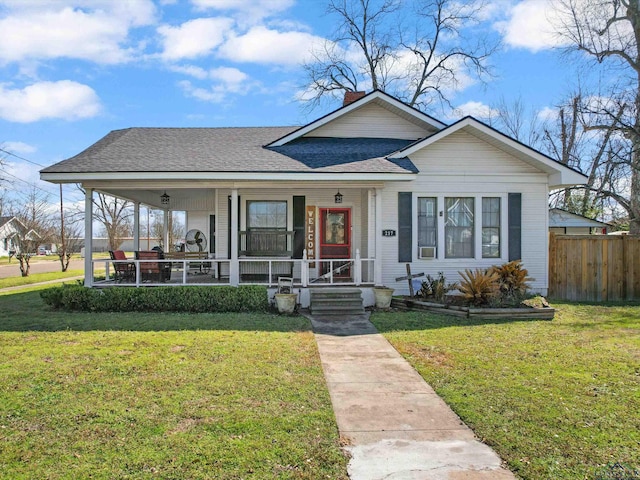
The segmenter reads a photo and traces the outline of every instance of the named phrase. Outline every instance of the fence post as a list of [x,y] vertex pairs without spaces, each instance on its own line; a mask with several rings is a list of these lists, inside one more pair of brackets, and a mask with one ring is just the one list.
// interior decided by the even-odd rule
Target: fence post
[[626,300],[631,300],[633,296],[632,292],[629,291],[629,269],[628,260],[631,260],[628,249],[629,249],[629,243],[627,235],[621,235],[622,239],[622,263],[623,267],[622,278],[622,298]]
[[355,259],[354,272],[354,278],[356,286],[359,286],[361,283],[362,272],[361,259],[360,250],[356,249]]
[[547,295],[552,298],[557,292],[556,278],[557,260],[557,242],[556,237],[554,233],[550,232],[549,235],[549,253],[548,276],[548,290]]

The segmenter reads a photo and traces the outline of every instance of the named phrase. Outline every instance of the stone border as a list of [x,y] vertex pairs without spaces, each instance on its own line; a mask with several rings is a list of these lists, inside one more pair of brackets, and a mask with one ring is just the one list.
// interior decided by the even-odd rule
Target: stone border
[[508,318],[521,319],[533,319],[550,320],[554,318],[555,313],[555,309],[550,307],[538,308],[477,308],[448,305],[422,301],[397,298],[392,298],[391,307],[401,310],[418,310],[466,318],[487,320],[494,319]]

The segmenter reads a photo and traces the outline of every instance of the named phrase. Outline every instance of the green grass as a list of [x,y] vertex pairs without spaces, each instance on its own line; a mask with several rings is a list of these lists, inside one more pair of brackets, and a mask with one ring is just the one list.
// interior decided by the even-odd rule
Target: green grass
[[20,276],[4,278],[0,279],[0,289],[3,288],[26,285],[54,280],[63,279],[71,277],[75,277],[84,275],[84,270],[81,269],[77,270],[69,270],[66,272],[55,272],[31,274],[25,278]]
[[607,306],[560,304],[554,321],[474,321],[414,312],[400,313],[378,313],[371,317],[376,326],[476,433],[484,441],[493,447],[516,474],[525,479],[576,479],[611,478],[638,479],[640,475],[620,477],[608,476],[609,464],[620,463],[640,472],[640,306]]
[[346,479],[346,459],[340,449],[337,430],[309,322],[301,317],[281,317],[268,315],[80,314],[51,311],[42,304],[37,292],[0,296],[0,386],[0,479],[39,478],[167,478]]

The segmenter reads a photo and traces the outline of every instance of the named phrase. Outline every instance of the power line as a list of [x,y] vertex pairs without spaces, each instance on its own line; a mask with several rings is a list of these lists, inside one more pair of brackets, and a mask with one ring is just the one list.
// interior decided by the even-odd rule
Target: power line
[[[28,181],[20,178],[8,172],[4,171],[3,173],[2,171],[2,175],[6,175],[11,177],[28,185],[50,195],[53,193],[51,192],[46,190],[41,187],[40,187],[34,183]],[[12,189],[16,192],[18,190]]]
[[46,166],[17,155],[13,153],[2,148],[0,148],[0,152],[2,152],[11,156],[27,162],[37,166],[43,167],[44,168]]

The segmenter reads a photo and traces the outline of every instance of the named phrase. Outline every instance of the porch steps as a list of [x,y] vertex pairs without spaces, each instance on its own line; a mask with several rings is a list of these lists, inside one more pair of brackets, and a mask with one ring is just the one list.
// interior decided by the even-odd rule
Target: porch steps
[[361,290],[356,288],[312,288],[310,291],[310,311],[312,315],[337,315],[346,314],[348,315],[364,313],[362,294]]

